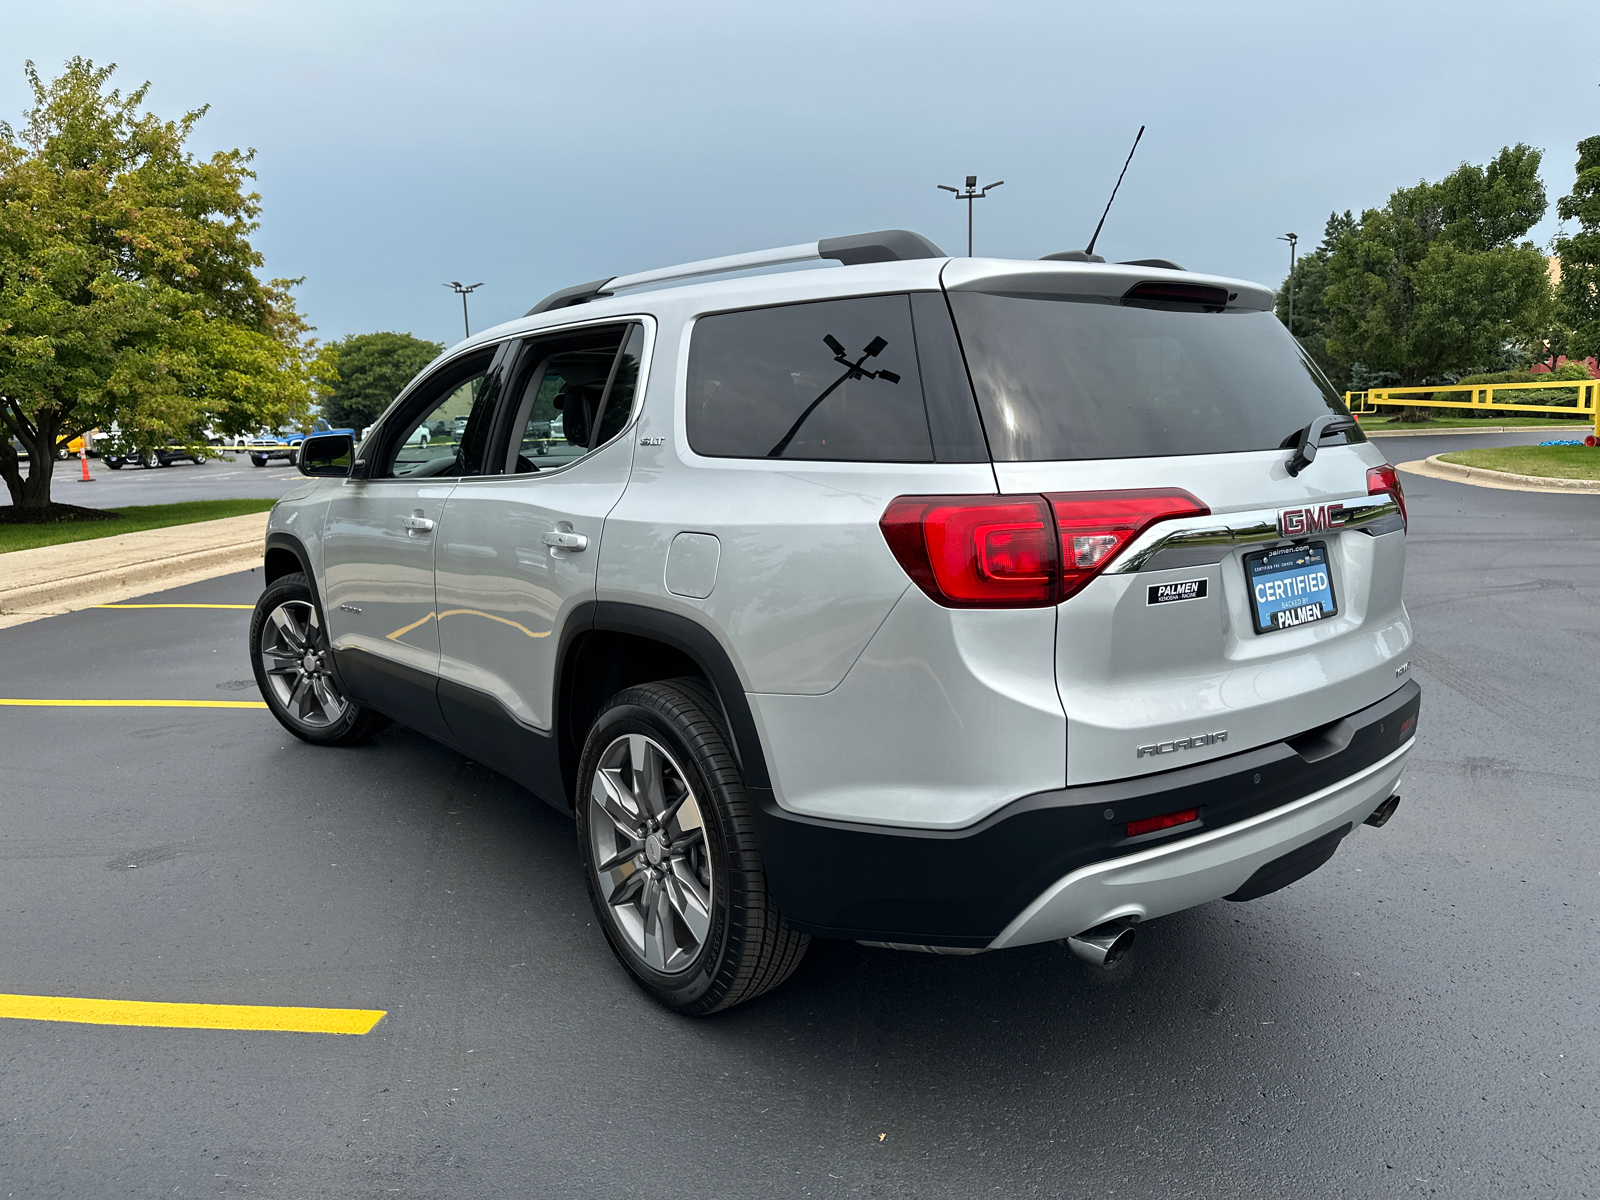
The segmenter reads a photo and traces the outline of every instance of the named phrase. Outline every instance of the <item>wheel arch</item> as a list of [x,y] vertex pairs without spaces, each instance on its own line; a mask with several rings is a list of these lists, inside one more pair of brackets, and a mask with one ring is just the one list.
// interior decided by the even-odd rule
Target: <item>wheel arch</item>
[[746,784],[753,788],[771,788],[765,755],[743,685],[728,653],[710,630],[690,618],[643,606],[617,602],[590,602],[574,612],[565,625],[557,665],[557,729],[561,771],[570,802],[575,795],[578,760],[587,731],[607,699],[627,686],[685,676],[699,677],[712,689],[721,707]]
[[269,585],[285,575],[299,571],[306,575],[313,592],[317,592],[316,583],[310,567],[310,557],[303,543],[293,535],[279,530],[267,533],[265,542],[264,583]]

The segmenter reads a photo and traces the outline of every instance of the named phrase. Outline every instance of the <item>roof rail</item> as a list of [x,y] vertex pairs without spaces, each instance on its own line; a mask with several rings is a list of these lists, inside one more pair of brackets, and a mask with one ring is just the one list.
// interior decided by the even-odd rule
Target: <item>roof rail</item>
[[907,230],[886,230],[709,259],[599,280],[562,289],[546,297],[528,311],[527,316],[584,303],[629,288],[744,270],[831,259],[846,265],[946,257],[943,251],[928,239]]

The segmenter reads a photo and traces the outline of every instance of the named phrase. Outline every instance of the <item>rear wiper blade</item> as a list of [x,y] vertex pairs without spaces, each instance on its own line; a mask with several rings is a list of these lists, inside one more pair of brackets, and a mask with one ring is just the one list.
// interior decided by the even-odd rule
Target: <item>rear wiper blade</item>
[[1291,477],[1296,476],[1315,459],[1320,439],[1327,434],[1347,431],[1359,427],[1354,418],[1347,415],[1331,414],[1315,418],[1302,429],[1289,435],[1280,445],[1280,449],[1295,447],[1295,451],[1285,468]]

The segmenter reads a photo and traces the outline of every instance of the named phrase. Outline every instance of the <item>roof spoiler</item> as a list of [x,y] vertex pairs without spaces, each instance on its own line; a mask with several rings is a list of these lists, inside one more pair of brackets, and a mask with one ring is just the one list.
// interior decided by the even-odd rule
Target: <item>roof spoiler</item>
[[546,297],[524,314],[529,316],[584,303],[629,288],[725,273],[813,261],[832,260],[847,265],[947,257],[938,246],[915,232],[903,230],[885,230],[697,261],[566,287]]

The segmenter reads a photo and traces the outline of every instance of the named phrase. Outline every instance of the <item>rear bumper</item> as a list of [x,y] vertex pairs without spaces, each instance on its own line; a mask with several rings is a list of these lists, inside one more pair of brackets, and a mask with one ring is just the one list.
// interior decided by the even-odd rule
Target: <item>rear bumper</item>
[[989,947],[995,949],[1060,939],[1115,919],[1141,920],[1175,912],[1233,894],[1262,866],[1322,837],[1347,833],[1394,792],[1414,738],[1380,762],[1350,778],[1290,804],[1233,825],[1079,869],[1056,882],[1013,919]]
[[[1066,936],[1118,916],[1154,917],[1231,894],[1256,868],[1348,823],[1357,824],[1393,791],[1415,735],[1421,689],[1410,681],[1382,701],[1305,735],[1205,763],[1117,782],[1059,789],[1021,798],[973,826],[955,830],[925,830],[863,825],[802,816],[780,808],[765,789],[755,789],[757,830],[771,891],[790,924],[819,936],[976,949],[1018,945]],[[1135,839],[1124,836],[1127,822],[1189,808],[1199,808],[1199,823]]]

